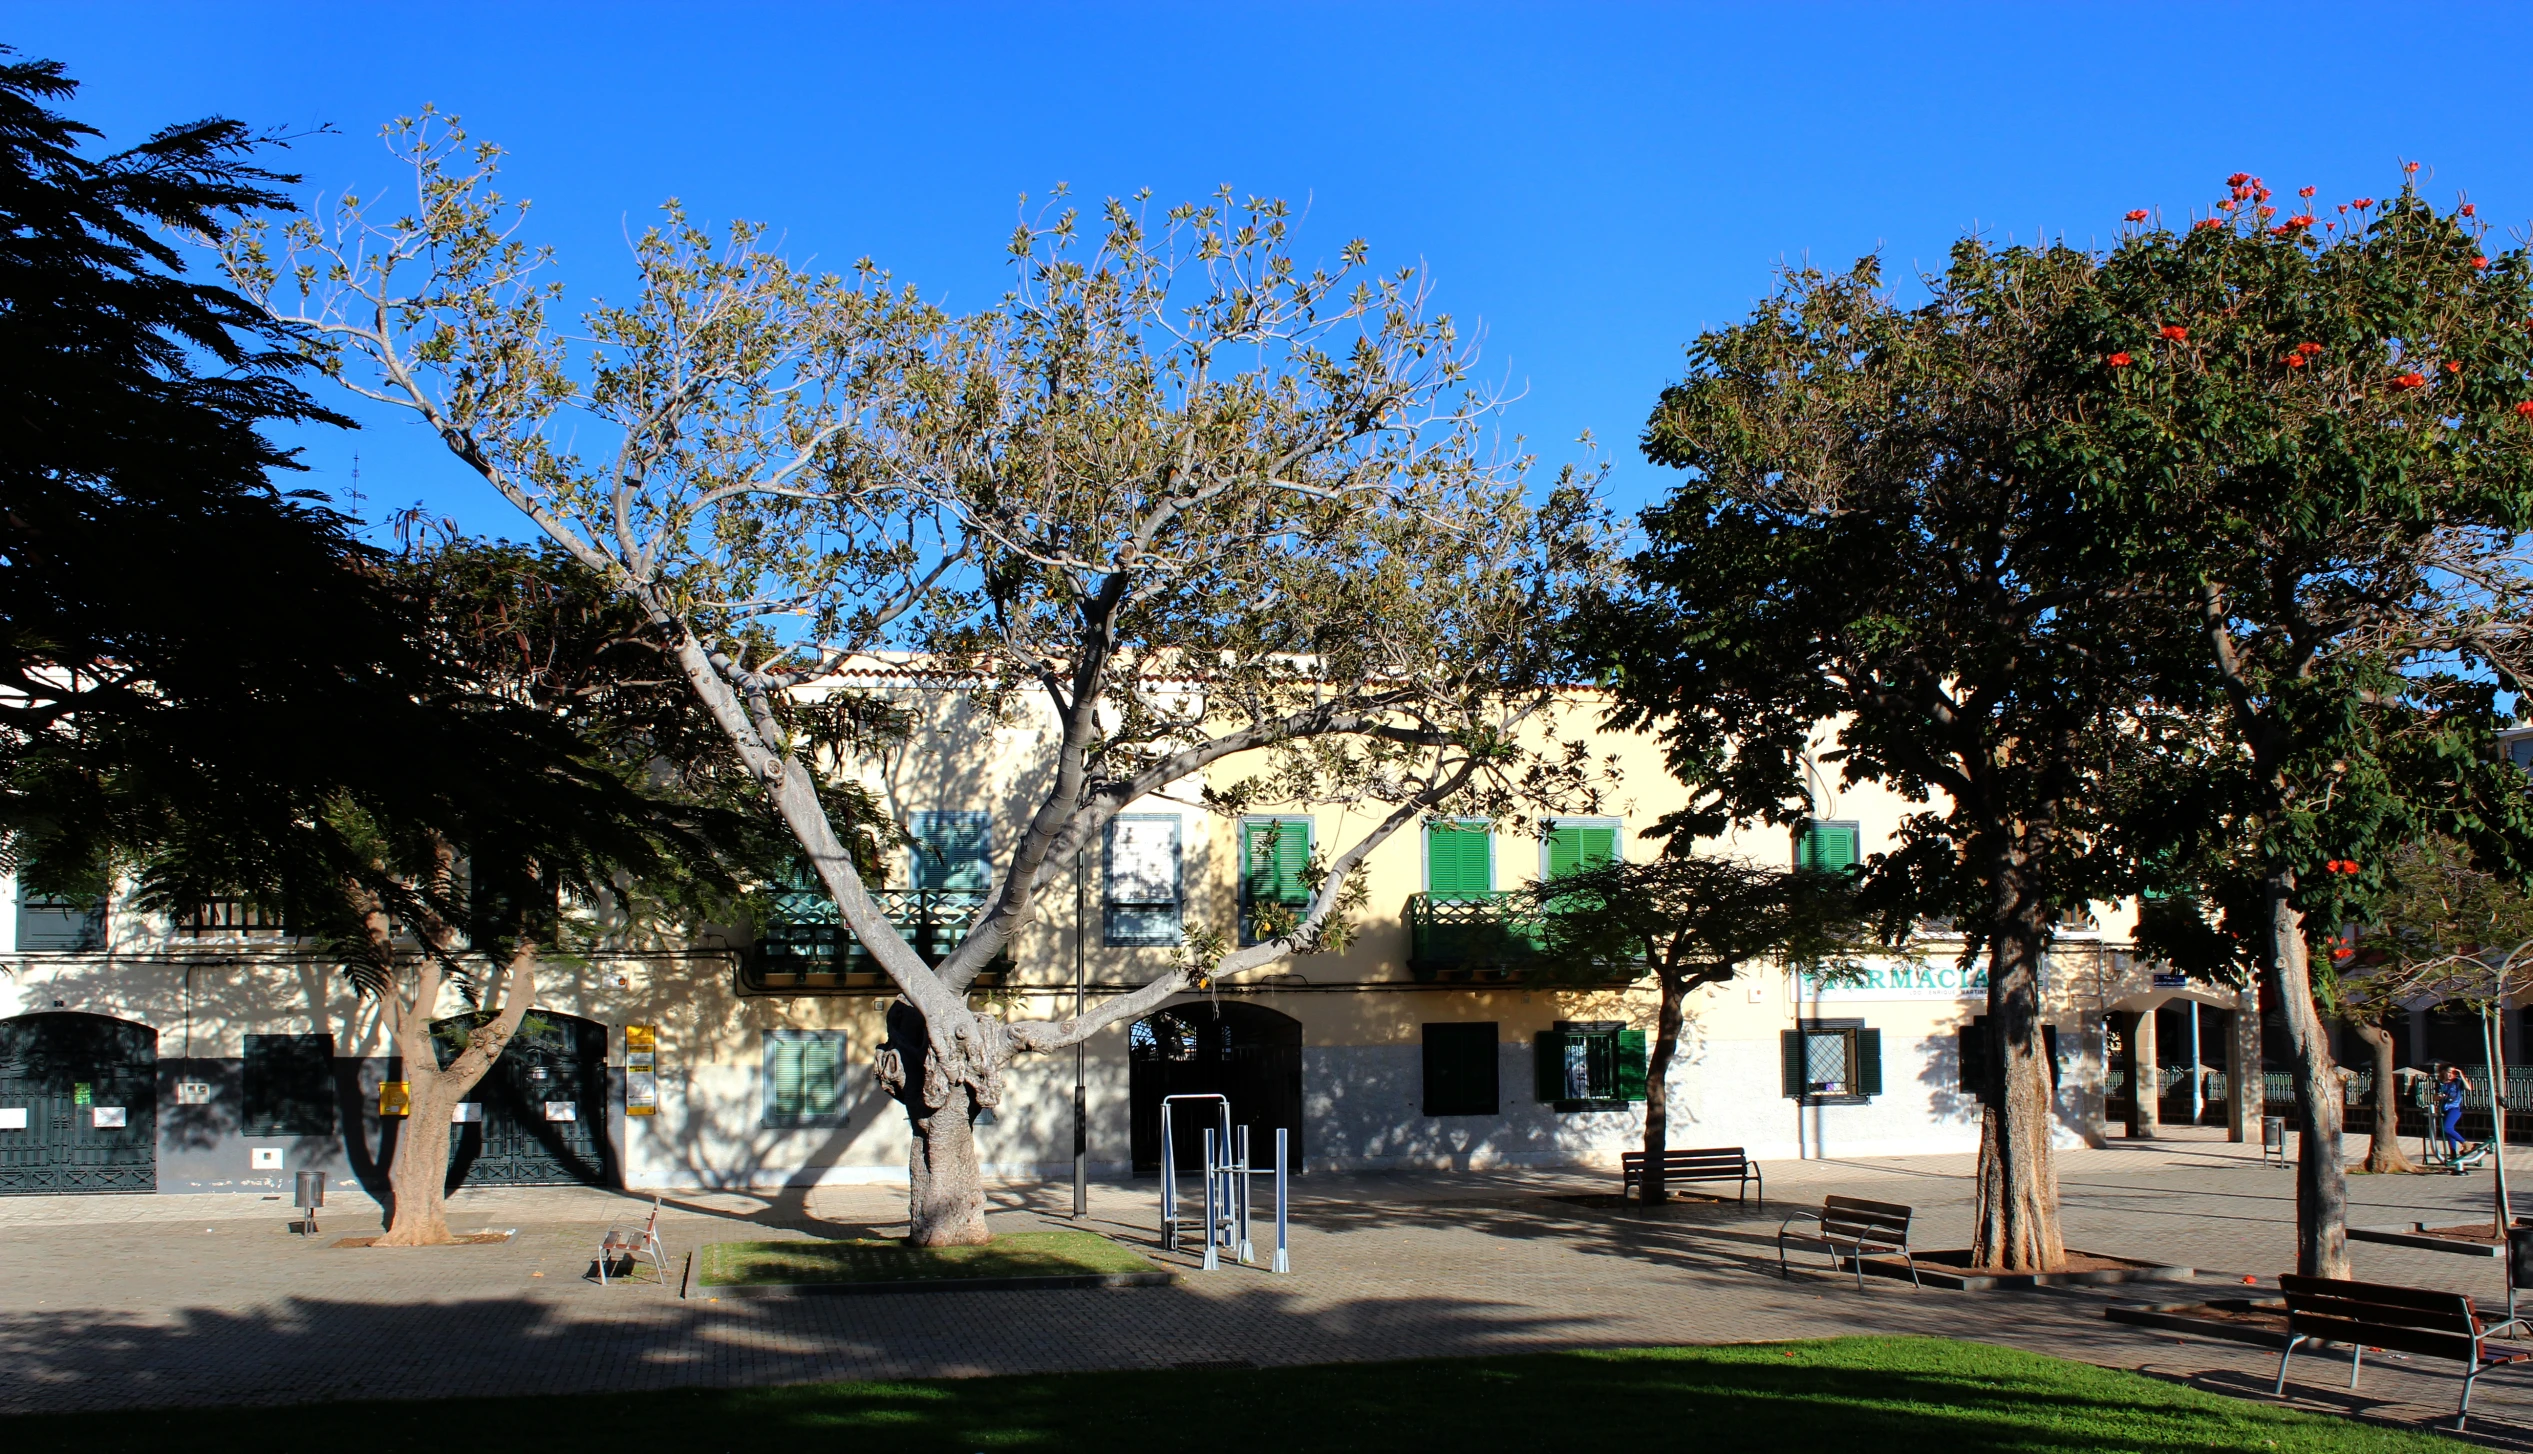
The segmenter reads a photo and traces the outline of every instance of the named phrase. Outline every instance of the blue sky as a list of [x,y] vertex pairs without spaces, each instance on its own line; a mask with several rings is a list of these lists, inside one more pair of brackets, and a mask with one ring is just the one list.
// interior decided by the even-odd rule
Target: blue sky
[[[2130,207],[2203,207],[2237,168],[2334,199],[2393,190],[2401,159],[2419,159],[2432,196],[2467,191],[2516,246],[2533,204],[2533,130],[2524,125],[2533,33],[2523,9],[2370,5],[1655,6],[541,5],[45,4],[0,7],[0,40],[66,62],[87,87],[72,110],[117,138],[208,113],[343,133],[302,142],[291,164],[327,191],[386,178],[377,125],[431,100],[511,150],[510,190],[531,198],[576,290],[622,292],[625,232],[672,194],[701,216],[769,221],[795,252],[839,265],[866,254],[955,307],[996,296],[1017,196],[1062,180],[1091,196],[1149,186],[1169,201],[1232,186],[1307,201],[1306,255],[1365,236],[1378,263],[1424,261],[1446,309],[1484,329],[1487,369],[1524,391],[1509,420],[1553,466],[1587,427],[1607,444],[1620,504],[1652,499],[1664,478],[1634,455],[1635,430],[1694,332],[1746,314],[1780,261],[1882,252],[1897,274],[1937,261],[1964,229],[2107,239]],[[380,414],[360,433],[300,437],[313,484],[339,493],[358,452],[369,509],[421,501],[480,532],[517,533],[507,509],[405,418]]]

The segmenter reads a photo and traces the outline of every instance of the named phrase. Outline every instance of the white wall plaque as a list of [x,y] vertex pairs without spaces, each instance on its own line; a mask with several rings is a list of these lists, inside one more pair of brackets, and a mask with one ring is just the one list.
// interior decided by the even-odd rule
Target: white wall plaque
[[284,1169],[284,1147],[263,1147],[259,1146],[250,1148],[251,1168],[261,1170],[277,1170]]
[[28,1109],[24,1107],[0,1107],[0,1130],[28,1130]]
[[561,1101],[546,1101],[544,1105],[544,1116],[548,1122],[572,1122],[577,1120],[577,1102]]
[[119,1106],[92,1106],[92,1125],[96,1128],[123,1128],[127,1126],[126,1108]]
[[196,1080],[178,1081],[175,1087],[176,1101],[180,1105],[208,1105],[211,1099],[211,1087],[209,1083]]
[[452,1107],[451,1118],[452,1124],[463,1123],[479,1123],[484,1120],[482,1103],[460,1102]]

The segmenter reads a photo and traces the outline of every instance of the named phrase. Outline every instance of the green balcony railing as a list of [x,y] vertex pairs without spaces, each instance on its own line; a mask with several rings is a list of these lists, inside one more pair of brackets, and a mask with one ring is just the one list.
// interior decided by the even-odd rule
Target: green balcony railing
[[1547,917],[1555,908],[1542,909],[1528,892],[1496,892],[1481,894],[1415,894],[1407,901],[1411,973],[1421,981],[1527,981],[1582,978],[1594,983],[1623,983],[1642,976],[1642,966],[1615,972],[1596,968],[1587,973],[1557,962],[1548,950]]
[[[821,891],[801,890],[771,894],[770,912],[741,968],[742,988],[762,994],[882,989],[888,982],[866,949],[843,924],[839,910]],[[985,905],[986,893],[972,890],[883,889],[871,891],[874,899],[907,943],[928,964],[938,964],[955,949]],[[990,963],[977,977],[977,985],[989,988],[1002,982],[1012,966],[1007,954]]]

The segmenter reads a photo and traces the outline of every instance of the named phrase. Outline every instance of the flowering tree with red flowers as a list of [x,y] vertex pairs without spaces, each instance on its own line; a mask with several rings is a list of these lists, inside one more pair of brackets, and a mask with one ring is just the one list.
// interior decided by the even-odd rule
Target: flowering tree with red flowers
[[2126,828],[2140,860],[2163,866],[2167,888],[2220,890],[2221,923],[2286,1019],[2301,1127],[2298,1270],[2311,1275],[2346,1276],[2343,1084],[2325,1029],[2341,993],[2325,946],[2344,924],[2373,916],[2398,849],[2439,831],[2465,843],[2485,870],[2519,884],[2533,876],[2533,806],[2492,739],[2533,661],[2533,577],[2521,543],[2533,520],[2533,263],[2521,250],[2492,256],[2471,207],[2434,208],[2408,179],[2393,199],[2357,198],[2325,214],[2306,188],[2287,217],[2258,178],[2238,173],[2212,214],[2185,228],[2135,227],[2100,261],[2069,357],[2131,355],[2125,367],[2102,367],[2071,425],[2097,463],[2089,487],[2150,628],[2197,638],[2196,660],[2154,685],[2156,706],[2204,737],[2162,756],[2165,790],[2141,795]]

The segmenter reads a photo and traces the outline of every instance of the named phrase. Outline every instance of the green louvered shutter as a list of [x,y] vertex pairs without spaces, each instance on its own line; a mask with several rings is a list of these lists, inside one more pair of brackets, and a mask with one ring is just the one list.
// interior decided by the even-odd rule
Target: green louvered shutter
[[1854,1032],[1856,1053],[1854,1092],[1867,1097],[1878,1096],[1883,1091],[1881,1033],[1878,1029],[1862,1028]]
[[1311,819],[1295,817],[1244,821],[1241,844],[1243,897],[1249,902],[1301,905],[1310,898],[1304,873],[1310,858]]
[[833,1115],[837,1109],[840,1075],[841,1037],[821,1034],[800,1043],[799,1074],[800,1114],[816,1116]]
[[1617,829],[1606,825],[1565,824],[1551,828],[1547,841],[1547,874],[1552,879],[1570,873],[1599,866],[1615,860],[1617,853]]
[[1854,823],[1814,821],[1807,825],[1799,846],[1798,861],[1800,868],[1816,871],[1841,871],[1854,869],[1860,861],[1860,828]]
[[1647,1099],[1648,1060],[1646,1035],[1644,1031],[1631,1029],[1618,1032],[1616,1063],[1616,1100],[1640,1103]]
[[767,1049],[769,1088],[768,1113],[775,1117],[795,1117],[802,1113],[803,1062],[805,1046],[799,1039],[785,1037],[772,1040]]
[[1491,831],[1484,827],[1434,823],[1427,828],[1427,889],[1436,900],[1466,900],[1486,897],[1492,890]]
[[1781,1050],[1782,1094],[1788,1098],[1802,1099],[1807,1093],[1808,1087],[1807,1068],[1807,1049],[1803,1033],[1796,1030],[1780,1031]]

